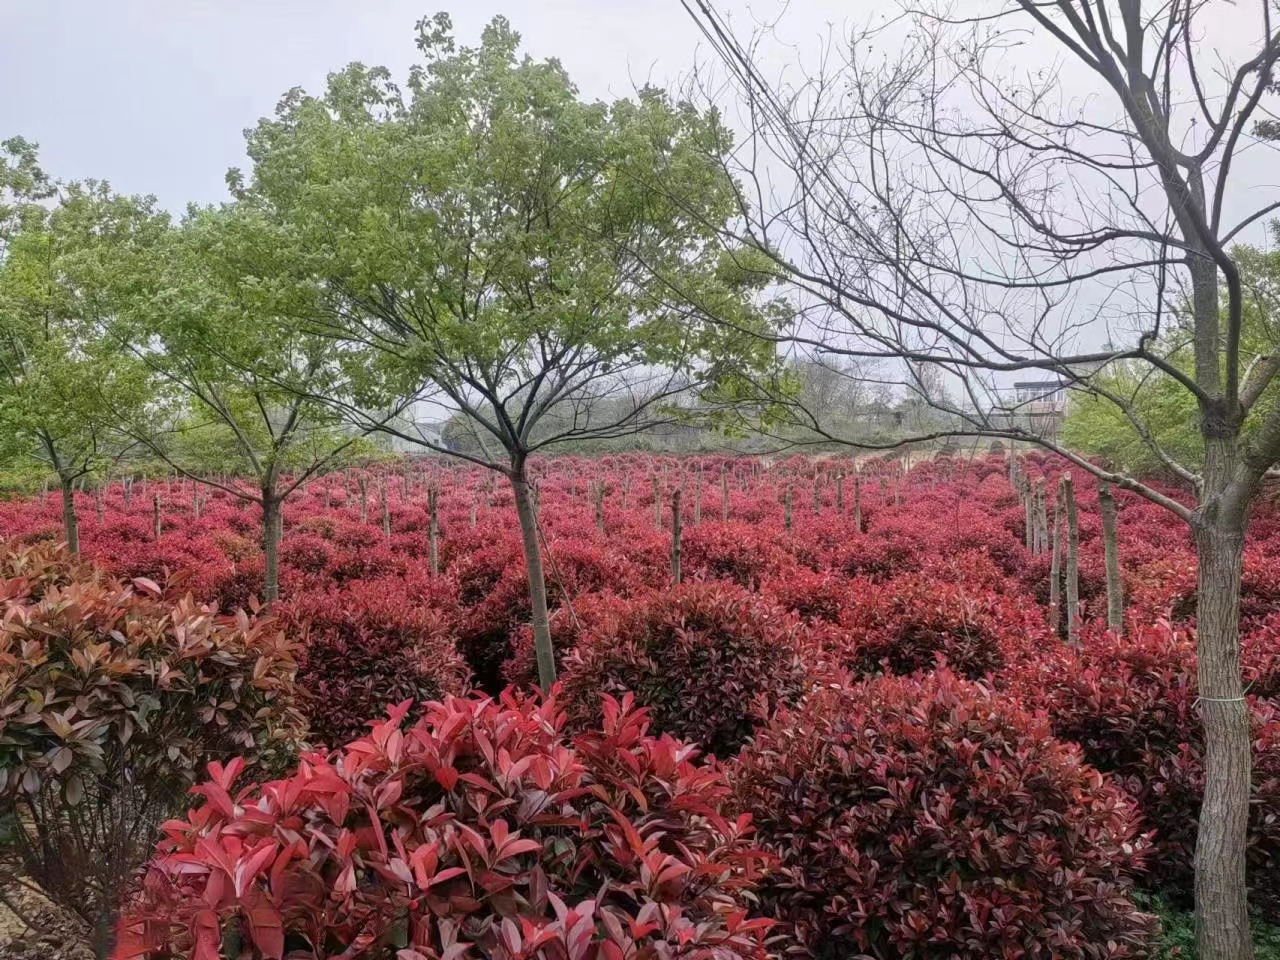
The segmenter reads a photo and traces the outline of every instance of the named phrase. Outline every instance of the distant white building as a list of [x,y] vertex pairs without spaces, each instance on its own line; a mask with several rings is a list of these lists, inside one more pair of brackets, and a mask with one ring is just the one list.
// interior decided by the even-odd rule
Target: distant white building
[[996,428],[1018,429],[1050,441],[1056,441],[1068,409],[1071,388],[1069,382],[1058,378],[1017,382],[1009,389],[1002,392],[997,405],[990,410],[989,419]]
[[384,434],[388,442],[389,449],[395,453],[411,454],[429,452],[423,444],[433,444],[440,448],[445,446],[442,433],[443,424],[436,422],[412,420],[404,417],[397,417],[388,422],[388,427],[397,432]]

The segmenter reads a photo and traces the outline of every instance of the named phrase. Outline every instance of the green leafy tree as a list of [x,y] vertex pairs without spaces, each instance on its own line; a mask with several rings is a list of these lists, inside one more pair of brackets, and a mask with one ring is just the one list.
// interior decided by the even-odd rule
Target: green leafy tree
[[475,429],[475,444],[454,451],[405,431],[404,438],[502,472],[512,485],[527,565],[540,681],[549,685],[555,675],[529,460],[534,453],[561,444],[626,436],[660,423],[714,416],[709,394],[722,398],[775,364],[773,346],[759,337],[776,311],[755,308],[760,275],[739,268],[721,242],[722,225],[739,211],[734,189],[721,161],[731,137],[718,118],[652,89],[610,104],[583,102],[559,62],[518,56],[519,37],[501,17],[489,24],[478,48],[456,47],[447,15],[419,22],[417,42],[426,62],[411,72],[405,95],[383,70],[355,64],[332,76],[322,97],[291,91],[248,137],[253,176],[230,175],[241,198],[270,207],[295,232],[300,264],[313,273],[328,299],[327,333],[342,344],[353,399],[343,408],[356,422],[370,423],[366,411],[412,400],[418,410],[435,406],[438,422],[460,412]]
[[344,374],[333,358],[333,341],[306,323],[317,312],[316,286],[296,283],[296,265],[284,260],[296,251],[288,229],[248,202],[191,211],[181,225],[169,232],[135,274],[119,271],[120,301],[126,305],[112,321],[113,339],[137,358],[169,401],[163,412],[132,421],[132,434],[167,464],[186,475],[260,507],[265,570],[264,600],[271,604],[279,595],[278,558],[283,503],[305,482],[320,473],[342,466],[370,452],[363,430],[351,430],[324,398],[335,396]]
[[[34,146],[20,139],[5,141],[0,159],[0,369],[0,457],[12,463],[33,463],[57,476],[62,492],[64,537],[72,553],[80,549],[75,499],[76,483],[104,469],[129,446],[119,418],[143,410],[151,399],[143,367],[102,338],[100,321],[114,310],[106,262],[126,263],[147,245],[159,222],[151,200],[118,196],[100,181],[54,185],[38,167]],[[102,404],[104,394],[112,397],[110,406]]]
[[[1139,474],[1165,473],[1184,480],[1185,469],[1198,473],[1204,467],[1205,445],[1200,430],[1200,413],[1194,397],[1174,375],[1159,367],[1127,358],[1113,361],[1090,378],[1090,390],[1073,393],[1063,431],[1063,442],[1070,448],[1108,460],[1112,467]],[[1280,253],[1239,244],[1230,251],[1240,276],[1241,308],[1240,352],[1245,369],[1252,373],[1280,351]],[[1189,305],[1185,305],[1169,333],[1149,347],[1184,378],[1194,374],[1194,330]],[[1252,439],[1280,406],[1280,384],[1269,380],[1243,418],[1241,434]],[[1280,242],[1280,222],[1270,225],[1275,238]],[[1229,305],[1223,302],[1224,325]]]

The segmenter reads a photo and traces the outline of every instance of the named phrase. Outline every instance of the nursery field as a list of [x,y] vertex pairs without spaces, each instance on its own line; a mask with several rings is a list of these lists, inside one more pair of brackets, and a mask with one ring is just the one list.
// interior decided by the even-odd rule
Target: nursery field
[[[532,468],[559,683],[549,698],[538,692],[526,569],[509,484],[491,471],[416,460],[314,478],[283,503],[278,601],[263,607],[262,516],[239,499],[177,479],[117,481],[77,496],[81,557],[63,551],[60,496],[0,502],[1,737],[10,822],[3,868],[80,917],[99,955],[126,958],[629,958],[633,957],[1124,958],[1161,955],[1190,903],[1196,822],[1204,777],[1194,649],[1196,560],[1186,524],[1159,505],[1114,491],[1124,629],[1109,629],[1102,517],[1095,481],[1074,471],[1078,559],[1059,503],[1061,460],[939,458],[905,469],[895,460],[622,457],[542,459]],[[1261,939],[1280,912],[1280,513],[1264,502],[1251,519],[1241,599],[1242,654],[1255,740],[1248,885]]]

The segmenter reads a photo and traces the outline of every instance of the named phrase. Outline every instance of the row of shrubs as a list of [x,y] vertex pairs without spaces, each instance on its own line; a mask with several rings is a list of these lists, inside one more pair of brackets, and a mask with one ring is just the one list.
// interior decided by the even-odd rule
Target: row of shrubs
[[[395,956],[400,960],[461,955],[576,957],[655,955],[759,956],[792,950],[833,957],[855,948],[873,957],[1142,956],[1151,922],[1131,900],[1134,883],[1185,893],[1203,776],[1192,644],[1167,622],[1117,637],[1090,629],[1080,651],[1049,642],[1016,593],[978,592],[910,576],[884,581],[766,583],[758,594],[726,582],[594,597],[557,612],[565,679],[557,697],[468,695],[468,668],[451,640],[438,582],[424,577],[397,594],[357,581],[330,598],[298,597],[272,616],[225,615],[141,578],[124,584],[47,546],[7,548],[0,563],[2,797],[18,821],[18,867],[101,929],[119,958]],[[1260,633],[1246,650],[1258,752],[1249,868],[1257,900],[1280,904],[1279,653]],[[172,815],[143,890],[114,931],[102,921],[119,906],[161,820]],[[184,817],[182,793],[209,763],[198,806]],[[365,722],[383,712],[387,693],[404,700],[384,720]]]

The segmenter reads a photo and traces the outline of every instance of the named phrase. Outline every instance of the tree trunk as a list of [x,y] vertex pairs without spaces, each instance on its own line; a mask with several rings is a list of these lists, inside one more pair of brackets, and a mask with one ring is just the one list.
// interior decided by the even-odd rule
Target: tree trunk
[[153,538],[158,541],[162,533],[162,519],[160,495],[157,491],[153,496],[152,500],[153,504]]
[[839,473],[836,478],[836,487],[835,502],[837,514],[843,517],[844,503],[844,473]]
[[681,491],[678,487],[672,494],[672,527],[671,568],[672,582],[677,585],[681,583],[681,543],[682,527],[681,504]]
[[788,534],[792,532],[792,494],[793,490],[792,486],[789,482],[785,488],[784,501],[784,524],[785,530]]
[[64,539],[71,555],[79,555],[79,528],[75,502],[74,480],[64,476],[60,476],[60,480],[62,503],[62,514],[64,530]]
[[1034,512],[1032,490],[1032,486],[1028,478],[1022,478],[1019,489],[1024,509],[1024,544],[1027,550],[1034,553]]
[[1048,615],[1050,628],[1055,634],[1059,633],[1061,622],[1060,608],[1061,598],[1061,575],[1062,541],[1061,533],[1063,518],[1063,498],[1059,489],[1059,495],[1055,502],[1051,540],[1051,556]]
[[1239,602],[1248,499],[1241,491],[1228,489],[1237,467],[1234,438],[1207,438],[1203,499],[1193,522],[1199,567],[1197,619],[1198,690],[1205,737],[1205,792],[1200,812],[1195,855],[1195,913],[1199,956],[1205,960],[1251,960],[1253,953],[1247,910],[1246,865],[1247,826],[1251,785],[1251,742],[1248,712],[1241,677],[1239,643]]
[[429,527],[429,559],[430,569],[433,576],[438,575],[439,571],[439,551],[438,490],[434,485],[428,489],[428,509],[430,514]]
[[1101,483],[1098,490],[1099,511],[1101,516],[1104,546],[1106,577],[1108,628],[1118,634],[1123,633],[1123,614],[1124,610],[1123,589],[1118,553],[1117,525],[1115,500],[1109,484]]
[[517,463],[509,474],[516,508],[521,528],[522,544],[526,564],[531,605],[531,616],[538,670],[539,684],[545,692],[556,682],[556,666],[549,626],[545,578],[539,544],[536,511],[523,463]]
[[598,532],[604,534],[605,530],[604,511],[603,502],[605,490],[604,481],[598,479],[593,486],[595,517],[595,525]]
[[263,519],[264,576],[263,599],[265,604],[269,606],[277,600],[279,595],[279,547],[282,536],[282,503],[273,490],[263,489],[261,504]]
[[1061,479],[1060,494],[1065,509],[1067,536],[1065,583],[1067,628],[1067,641],[1073,645],[1078,645],[1080,625],[1078,568],[1079,542],[1078,517],[1071,476],[1065,473]]
[[381,511],[381,521],[384,539],[389,540],[391,536],[389,505],[388,487],[385,475],[381,479],[380,489]]
[[729,515],[729,501],[727,475],[722,465],[720,473],[721,522],[727,522]]
[[860,475],[855,474],[853,484],[853,506],[854,528],[856,532],[862,533],[861,487],[861,482]]

